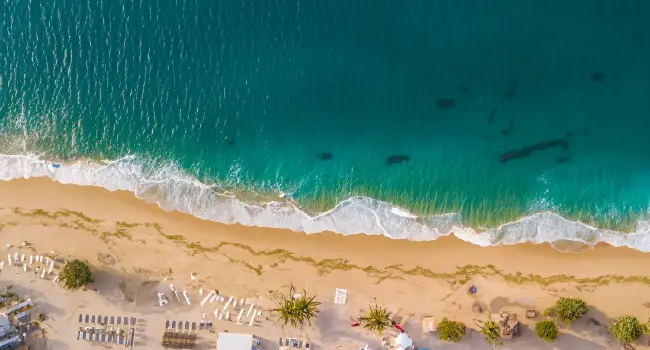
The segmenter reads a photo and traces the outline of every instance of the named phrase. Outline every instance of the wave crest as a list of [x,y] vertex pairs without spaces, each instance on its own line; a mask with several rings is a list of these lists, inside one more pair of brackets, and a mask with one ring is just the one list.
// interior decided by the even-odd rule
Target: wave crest
[[397,208],[388,203],[370,198],[357,196],[346,199],[330,210],[313,216],[308,215],[290,201],[274,201],[258,204],[246,203],[212,185],[203,184],[170,162],[161,166],[151,167],[132,154],[116,160],[100,162],[82,161],[56,166],[53,162],[36,155],[25,155],[0,155],[0,179],[7,181],[18,178],[47,177],[64,184],[102,187],[111,191],[124,190],[133,192],[137,198],[156,203],[164,210],[177,210],[200,218],[222,223],[288,229],[309,234],[328,231],[346,235],[354,234],[383,235],[390,238],[420,241],[432,240],[452,234],[465,241],[482,246],[502,244],[537,243],[571,241],[593,245],[599,242],[605,242],[615,246],[625,246],[645,252],[650,251],[650,221],[638,221],[636,231],[629,234],[600,229],[578,222],[568,220],[552,212],[540,212],[480,233],[469,227],[463,227],[460,214],[454,213],[424,217],[415,215],[402,208]]

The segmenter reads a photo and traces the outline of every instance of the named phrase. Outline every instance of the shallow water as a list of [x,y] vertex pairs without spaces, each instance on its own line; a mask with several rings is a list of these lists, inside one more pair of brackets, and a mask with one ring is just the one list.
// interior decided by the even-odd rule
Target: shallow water
[[[427,240],[452,231],[478,244],[568,240],[592,243],[603,240],[644,250],[648,202],[650,198],[650,156],[644,138],[650,124],[650,30],[648,1],[549,0],[545,1],[380,1],[263,1],[107,1],[22,0],[0,3],[0,105],[1,177],[50,176],[60,181],[129,190],[168,209],[177,209],[217,221],[288,228],[309,233],[328,230],[344,233],[384,234],[388,237]],[[597,228],[638,233],[623,235]],[[475,237],[471,228],[489,233]],[[60,168],[51,167],[51,162],[64,162]],[[522,218],[517,224],[499,226]]]

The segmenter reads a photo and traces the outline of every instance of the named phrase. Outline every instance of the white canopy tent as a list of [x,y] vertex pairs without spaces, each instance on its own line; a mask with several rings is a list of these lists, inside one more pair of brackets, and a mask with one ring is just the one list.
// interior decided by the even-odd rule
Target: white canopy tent
[[251,350],[253,343],[253,336],[249,334],[245,334],[229,333],[222,332],[218,334],[217,341],[217,350]]
[[398,337],[396,338],[395,343],[395,350],[409,350],[413,349],[413,341],[411,338],[410,339],[406,333],[400,333]]

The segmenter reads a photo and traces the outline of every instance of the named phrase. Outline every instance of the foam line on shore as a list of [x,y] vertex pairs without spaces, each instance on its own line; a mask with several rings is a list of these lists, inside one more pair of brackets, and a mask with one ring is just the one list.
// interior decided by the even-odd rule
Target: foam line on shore
[[650,222],[639,221],[634,233],[624,233],[600,229],[578,222],[568,220],[552,212],[540,212],[480,233],[471,228],[463,226],[460,214],[454,213],[431,216],[417,216],[402,208],[397,208],[388,203],[370,198],[357,196],[346,199],[330,210],[311,217],[290,201],[272,201],[260,204],[245,203],[230,195],[217,192],[218,187],[201,183],[171,162],[153,167],[146,166],[137,156],[129,155],[119,159],[100,162],[80,161],[58,165],[38,155],[0,155],[0,179],[7,181],[18,178],[47,177],[64,184],[102,187],[111,191],[124,190],[133,192],[138,198],[156,203],[165,210],[177,210],[204,219],[229,224],[289,229],[309,234],[328,231],[346,235],[355,234],[382,235],[395,239],[406,239],[416,241],[432,240],[452,234],[465,241],[482,246],[488,246],[500,244],[539,243],[562,241],[572,241],[593,245],[599,242],[605,242],[615,246],[625,246],[644,252],[650,251]]

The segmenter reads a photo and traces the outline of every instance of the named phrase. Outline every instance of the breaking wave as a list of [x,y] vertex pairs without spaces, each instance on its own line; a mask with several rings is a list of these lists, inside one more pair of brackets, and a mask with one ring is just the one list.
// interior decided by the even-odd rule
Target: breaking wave
[[599,242],[605,242],[615,246],[625,246],[644,252],[650,252],[650,222],[639,220],[633,233],[624,233],[595,228],[580,222],[571,221],[551,212],[540,212],[482,232],[463,226],[461,215],[457,213],[429,216],[417,216],[404,209],[375,199],[357,196],[349,198],[339,203],[331,210],[312,216],[304,212],[289,199],[262,203],[246,203],[215,185],[207,185],[198,181],[172,162],[165,165],[148,166],[136,156],[131,155],[115,160],[98,162],[84,161],[63,164],[54,162],[38,155],[0,155],[0,179],[7,181],[18,178],[47,177],[64,184],[102,187],[111,191],[124,190],[133,192],[137,198],[156,203],[164,210],[177,210],[200,218],[222,223],[288,229],[309,234],[330,231],[345,235],[357,234],[382,235],[394,239],[425,241],[452,234],[465,241],[482,246],[505,244],[510,245],[528,242],[537,243],[569,241],[593,245]]

